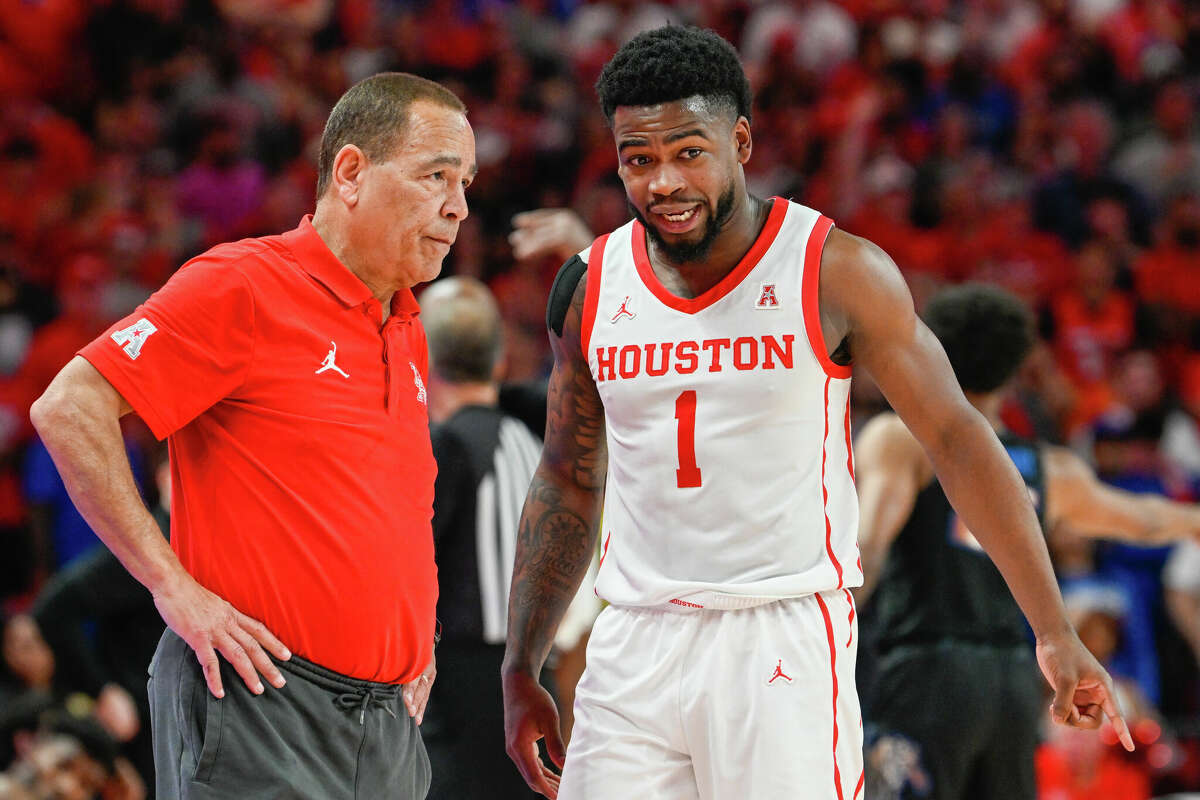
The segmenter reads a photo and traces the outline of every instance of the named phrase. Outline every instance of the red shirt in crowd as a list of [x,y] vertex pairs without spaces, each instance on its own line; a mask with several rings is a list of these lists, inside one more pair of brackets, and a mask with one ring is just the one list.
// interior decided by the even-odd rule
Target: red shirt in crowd
[[286,234],[221,245],[185,264],[167,284],[134,312],[80,351],[115,387],[160,439],[168,436],[172,478],[172,546],[186,569],[203,585],[269,627],[292,651],[318,664],[353,678],[394,683],[411,682],[428,665],[433,641],[437,592],[431,525],[435,465],[429,439],[426,406],[427,346],[412,291],[397,291],[382,329],[380,305],[366,285],[333,256],[307,218]]
[[1191,314],[1200,314],[1200,252],[1188,250],[1168,243],[1144,254],[1136,265],[1136,286],[1139,297],[1146,302],[1159,304]]
[[1038,800],[1147,800],[1151,797],[1150,782],[1144,770],[1128,762],[1120,755],[1113,753],[1105,753],[1092,774],[1085,776],[1074,774],[1067,757],[1060,751],[1050,746],[1044,745],[1038,748],[1035,758],[1038,792]]
[[1135,314],[1134,304],[1128,296],[1116,291],[1109,292],[1097,305],[1090,305],[1078,292],[1066,291],[1056,296],[1051,307],[1055,326],[1056,352],[1059,362],[1070,377],[1078,384],[1106,381],[1113,358],[1130,347],[1134,336]]

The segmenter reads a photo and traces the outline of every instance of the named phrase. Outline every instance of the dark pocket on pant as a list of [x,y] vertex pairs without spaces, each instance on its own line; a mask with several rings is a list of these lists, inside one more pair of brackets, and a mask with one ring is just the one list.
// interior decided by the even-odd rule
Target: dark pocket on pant
[[191,705],[191,733],[193,742],[199,743],[198,751],[193,749],[195,757],[195,769],[191,779],[205,784],[211,777],[220,746],[222,733],[222,719],[225,702],[214,697],[202,676],[194,683],[190,701]]

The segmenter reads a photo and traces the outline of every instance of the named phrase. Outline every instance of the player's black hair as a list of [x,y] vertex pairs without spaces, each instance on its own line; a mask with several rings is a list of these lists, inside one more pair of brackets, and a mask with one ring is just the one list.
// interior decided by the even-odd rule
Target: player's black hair
[[1016,372],[1035,344],[1034,320],[1032,314],[1023,301],[1011,293],[994,286],[969,283],[944,290],[931,299],[925,307],[923,318],[944,348],[958,380],[964,390],[979,393],[991,392],[1003,386]]
[[623,46],[604,67],[596,84],[602,110],[610,125],[617,106],[642,106],[670,102],[699,95],[726,108],[735,116],[751,117],[752,96],[750,86],[735,49],[730,43],[712,31],[690,26],[666,26],[639,34]]

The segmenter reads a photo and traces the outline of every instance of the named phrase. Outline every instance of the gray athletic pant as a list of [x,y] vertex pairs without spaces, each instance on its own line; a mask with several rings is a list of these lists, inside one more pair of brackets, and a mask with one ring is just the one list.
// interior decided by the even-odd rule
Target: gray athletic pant
[[207,688],[199,663],[189,646],[168,628],[161,640],[150,666],[149,694],[158,800],[206,800],[225,797],[237,800],[374,800],[378,799],[415,800],[425,798],[430,782],[429,761],[417,726],[404,707],[398,686],[348,678],[295,656],[288,662],[277,662],[288,683],[277,690],[264,681],[265,693],[256,697],[224,659],[220,665],[225,697],[217,700]]

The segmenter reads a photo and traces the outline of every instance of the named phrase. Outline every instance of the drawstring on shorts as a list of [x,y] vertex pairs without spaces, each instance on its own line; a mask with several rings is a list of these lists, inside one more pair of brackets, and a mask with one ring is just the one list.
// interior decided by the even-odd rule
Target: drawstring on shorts
[[333,702],[336,707],[343,710],[350,710],[358,706],[360,727],[365,724],[365,715],[369,706],[373,703],[382,708],[395,719],[396,715],[387,701],[394,698],[395,693],[383,693],[371,688],[364,687],[355,691],[345,692],[334,697]]

